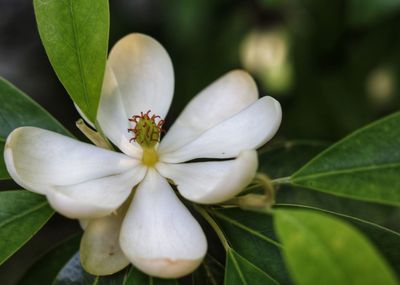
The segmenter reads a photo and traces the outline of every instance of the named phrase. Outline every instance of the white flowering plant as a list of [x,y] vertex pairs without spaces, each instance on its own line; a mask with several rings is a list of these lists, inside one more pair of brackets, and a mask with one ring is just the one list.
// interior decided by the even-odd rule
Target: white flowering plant
[[[173,99],[175,81],[172,61],[164,47],[153,37],[135,32],[124,36],[108,51],[109,21],[108,0],[61,1],[57,0],[34,0],[35,15],[43,45],[55,72],[73,101],[80,117],[75,124],[85,138],[78,140],[41,107],[4,79],[0,79],[0,146],[5,159],[0,163],[0,180],[12,180],[24,190],[0,191],[0,263],[4,262],[28,241],[49,219],[55,212],[78,221],[82,230],[78,236],[60,243],[54,250],[52,268],[47,275],[45,263],[39,265],[46,279],[28,272],[22,279],[22,284],[301,284],[396,284],[400,261],[398,253],[400,234],[357,213],[344,210],[339,205],[383,204],[394,208],[400,205],[400,113],[395,113],[361,129],[328,148],[325,143],[313,144],[302,141],[284,141],[268,142],[277,134],[282,118],[281,104],[273,97],[260,95],[256,84],[249,72],[238,69],[226,73],[194,96],[177,118],[168,122],[166,118]],[[316,203],[314,199],[323,199],[325,203]]]

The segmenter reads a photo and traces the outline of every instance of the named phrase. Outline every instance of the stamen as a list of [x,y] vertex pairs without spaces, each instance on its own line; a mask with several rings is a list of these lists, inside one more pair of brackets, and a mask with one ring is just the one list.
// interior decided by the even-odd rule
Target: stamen
[[[133,128],[128,128],[128,132],[132,132],[134,136],[130,140],[130,142],[135,141],[143,147],[147,148],[152,147],[159,141],[161,133],[166,132],[162,128],[165,122],[161,117],[155,114],[151,115],[151,110],[149,110],[145,113],[141,112],[140,115],[134,115],[127,120],[135,124]],[[158,122],[155,121],[158,120]]]

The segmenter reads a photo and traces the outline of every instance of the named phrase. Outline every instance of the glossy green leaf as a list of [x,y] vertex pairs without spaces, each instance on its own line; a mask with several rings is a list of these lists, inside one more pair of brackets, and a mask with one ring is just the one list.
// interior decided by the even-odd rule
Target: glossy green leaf
[[277,192],[276,200],[277,204],[290,204],[300,206],[314,207],[337,213],[354,217],[382,225],[387,224],[389,220],[394,218],[400,214],[397,208],[392,206],[368,202],[330,195],[325,193],[304,188],[288,185],[282,185]]
[[74,101],[92,122],[95,122],[104,73],[108,46],[109,20],[109,9],[107,0],[82,0],[78,1],[70,0],[34,0],[35,13],[40,35],[47,54],[54,69],[58,77]]
[[76,235],[71,237],[57,245],[45,254],[37,261],[33,265],[23,276],[21,280],[18,283],[18,285],[47,284],[52,284],[52,282],[58,273],[65,264],[76,252],[79,248],[79,246],[81,235]]
[[245,211],[238,208],[228,208],[226,209],[215,209],[212,213],[218,224],[220,226],[233,250],[255,267],[258,268],[267,275],[281,284],[290,284],[291,282],[283,261],[280,250],[282,246],[276,239],[273,228],[272,217],[268,214]]
[[54,213],[43,196],[22,190],[18,190],[16,191],[10,191],[0,192],[0,264],[6,260],[24,244],[45,224],[52,215]]
[[400,205],[400,182],[399,178],[400,170],[400,113],[396,113],[392,115],[380,120],[357,131],[335,144],[312,160],[292,176],[288,182],[292,184],[309,188],[340,196],[368,201],[394,205]]
[[348,224],[328,215],[311,211],[279,209],[275,211],[275,228],[284,247],[284,256],[293,278],[298,285],[319,284],[352,284],[357,285],[398,284],[393,273],[378,252],[366,238],[354,228]]
[[358,26],[371,24],[384,18],[395,14],[395,12],[400,10],[400,1],[396,0],[348,0],[349,9],[348,7],[349,12],[348,15],[350,24],[354,26]]
[[[55,119],[44,109],[29,97],[6,80],[0,77],[0,153],[3,154],[4,150],[5,141],[9,133],[16,128],[23,126],[33,126],[40,127],[67,135],[70,133]],[[10,178],[4,164],[3,155],[1,155],[0,162],[0,180],[6,179]]]
[[170,279],[161,279],[148,276],[131,266],[115,274],[107,276],[95,276],[85,272],[80,263],[79,252],[77,252],[60,271],[52,284],[55,285],[104,285],[134,285],[138,284],[143,285],[149,284],[150,285],[178,285],[178,281]]
[[[372,222],[380,224],[386,223],[389,218],[396,214],[397,209],[396,207],[335,196],[322,192],[285,184],[286,185],[279,185],[279,189],[276,196],[277,203],[290,204],[301,206],[308,206],[320,208],[338,213],[356,217]],[[324,149],[328,144],[316,141],[287,141],[282,143],[278,143],[260,151],[259,160],[259,170],[272,178],[276,178],[289,176],[314,157]]]
[[274,280],[264,272],[258,268],[253,264],[241,256],[236,252],[234,250],[230,249],[227,253],[225,280],[224,284],[227,285],[278,285],[279,283]]

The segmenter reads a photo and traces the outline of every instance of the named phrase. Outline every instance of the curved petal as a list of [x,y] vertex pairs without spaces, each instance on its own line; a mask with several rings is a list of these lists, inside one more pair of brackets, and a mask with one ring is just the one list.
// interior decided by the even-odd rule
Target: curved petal
[[60,213],[70,218],[89,219],[102,217],[111,213],[121,205],[129,196],[133,187],[139,183],[145,177],[146,169],[143,165],[139,165],[126,173],[104,177],[73,185],[63,186],[53,186],[53,191],[48,191],[46,195],[51,206]]
[[131,136],[127,132],[129,125],[128,119],[133,116],[149,110],[153,113],[165,118],[171,103],[174,89],[174,74],[171,59],[165,50],[157,41],[150,37],[142,34],[130,34],[119,40],[111,50],[108,60],[98,114],[98,120],[101,127],[110,140],[128,155],[132,155],[131,152],[135,153],[135,147],[128,143]]
[[[124,97],[120,91],[118,83],[114,73],[109,64],[107,64],[104,78],[97,119],[102,130],[113,143],[114,145],[118,146],[120,150],[131,157],[140,158],[142,153],[141,147],[135,142],[130,142],[132,136],[127,130],[131,127],[128,120],[130,116],[126,110],[124,105],[123,98]],[[129,96],[129,94],[125,94],[125,96]]]
[[86,271],[94,275],[109,275],[117,272],[129,265],[130,261],[126,258],[119,245],[119,237],[122,220],[124,216],[124,211],[118,210],[118,214],[112,214],[102,218],[91,220],[87,225],[80,244],[80,258],[82,265]]
[[237,195],[251,182],[255,175],[258,165],[258,161],[257,152],[253,150],[248,150],[240,153],[236,160],[192,163],[170,164],[160,163],[156,166],[161,175],[173,180],[182,196],[191,201],[198,203],[211,204],[223,202]]
[[105,215],[111,212],[121,204],[129,194],[133,186],[143,178],[145,171],[140,162],[125,155],[99,148],[53,132],[33,127],[22,127],[13,131],[7,139],[4,154],[6,166],[12,178],[23,187],[31,191],[46,195],[54,208],[66,216],[76,218],[93,218]]
[[[160,162],[177,163],[186,161],[197,158],[231,158],[236,156],[242,151],[248,149],[255,149],[261,146],[274,136],[278,129],[281,121],[282,114],[279,102],[271,97],[263,97],[258,100],[242,111],[212,128],[202,133],[199,137],[176,150],[171,152],[164,152],[160,151]],[[180,140],[177,136],[176,140]]]
[[137,188],[133,201],[123,222],[120,237],[120,244],[123,251],[130,261],[137,267],[144,272],[150,275],[166,278],[175,278],[183,276],[195,270],[202,260],[206,253],[207,247],[207,242],[204,234],[200,226],[191,214],[179,200],[166,180],[162,177],[154,170],[149,170],[144,180]]
[[193,98],[168,131],[160,144],[159,150],[162,152],[169,152],[177,149],[196,138],[203,132],[211,128],[247,107],[258,99],[258,92],[256,84],[251,76],[247,72],[240,70],[235,70],[226,74],[214,82]]

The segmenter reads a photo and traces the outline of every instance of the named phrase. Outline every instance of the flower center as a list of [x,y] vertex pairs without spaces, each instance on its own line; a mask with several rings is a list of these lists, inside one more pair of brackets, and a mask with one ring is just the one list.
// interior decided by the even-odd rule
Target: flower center
[[160,116],[156,115],[150,115],[151,111],[150,109],[145,113],[141,112],[141,114],[132,116],[129,120],[130,122],[134,123],[134,127],[128,129],[128,132],[132,132],[134,136],[130,141],[135,141],[142,147],[143,151],[143,155],[142,160],[144,164],[148,166],[152,166],[158,161],[158,157],[157,153],[155,149],[156,144],[159,142],[160,136],[163,131],[162,127],[164,123]]

